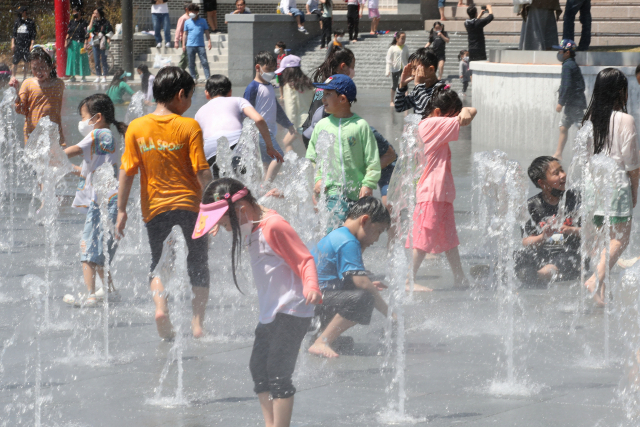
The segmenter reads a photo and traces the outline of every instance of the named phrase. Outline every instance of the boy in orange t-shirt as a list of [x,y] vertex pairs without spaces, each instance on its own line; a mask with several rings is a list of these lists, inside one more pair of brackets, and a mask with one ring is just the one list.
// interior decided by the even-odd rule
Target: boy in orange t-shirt
[[[197,338],[203,335],[202,325],[209,292],[208,243],[206,238],[192,239],[192,232],[196,224],[202,192],[213,178],[203,150],[203,140],[201,128],[195,120],[181,116],[191,105],[191,98],[196,84],[187,72],[177,67],[165,67],[156,76],[153,87],[153,94],[158,106],[154,112],[131,122],[125,136],[125,146],[119,179],[118,212],[115,235],[122,237],[127,218],[126,207],[134,177],[140,171],[142,216],[147,228],[152,259],[150,272],[153,272],[160,259],[164,241],[175,224],[181,227],[188,248],[187,267],[194,295],[192,327],[193,336]],[[159,335],[164,339],[171,339],[174,335],[168,312],[166,295],[160,277],[150,276],[150,284],[156,308],[155,318]]]

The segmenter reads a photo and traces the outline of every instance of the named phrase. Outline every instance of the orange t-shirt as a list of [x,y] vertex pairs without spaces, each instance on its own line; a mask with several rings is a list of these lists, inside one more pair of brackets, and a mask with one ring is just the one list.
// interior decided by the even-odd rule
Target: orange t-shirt
[[65,142],[62,130],[61,117],[63,94],[65,87],[64,82],[58,78],[48,82],[45,86],[41,86],[37,78],[29,78],[24,81],[21,86],[15,104],[16,112],[26,116],[24,127],[24,135],[25,143],[30,135],[33,131],[41,118],[48,116],[52,122],[58,124],[61,144]]
[[124,153],[121,160],[121,168],[129,176],[135,175],[140,169],[141,197],[142,214],[144,222],[148,222],[157,215],[166,211],[182,209],[195,212],[199,211],[202,190],[196,176],[196,172],[209,168],[203,149],[203,140],[201,128],[194,119],[173,114],[161,116],[150,114],[131,121],[126,133]]

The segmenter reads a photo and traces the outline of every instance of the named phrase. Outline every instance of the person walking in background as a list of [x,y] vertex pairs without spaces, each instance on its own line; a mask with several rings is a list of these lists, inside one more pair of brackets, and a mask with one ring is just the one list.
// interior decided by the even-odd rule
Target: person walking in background
[[70,77],[69,82],[76,82],[76,75],[81,76],[81,82],[86,82],[86,76],[91,75],[87,51],[89,35],[88,32],[88,23],[82,18],[83,12],[78,6],[71,11],[73,19],[69,25],[65,45],[67,49],[67,60],[66,75]]
[[[174,45],[176,48],[182,45],[182,40],[184,36],[184,25],[186,21],[190,19],[189,15],[188,8],[191,3],[184,3],[184,14],[180,16],[177,22],[175,33]],[[179,61],[178,66],[184,70],[188,67],[188,59],[187,55],[186,50],[183,50],[181,57]]]
[[462,92],[463,97],[466,97],[466,93],[468,85],[471,80],[471,71],[469,67],[469,51],[461,50],[458,56],[459,62],[460,60],[459,67],[459,75],[463,85]]
[[330,44],[332,35],[333,9],[333,4],[332,0],[320,0],[323,6],[323,11],[321,17],[322,28],[321,43],[321,49]]
[[483,29],[487,25],[494,19],[494,15],[492,13],[492,6],[488,5],[482,8],[480,16],[477,15],[477,9],[474,5],[467,7],[467,13],[469,17],[465,22],[465,28],[467,32],[468,39],[469,59],[470,61],[487,60],[485,38]]
[[106,53],[110,39],[113,34],[113,29],[111,24],[106,18],[104,9],[101,7],[94,10],[89,25],[89,33],[93,35],[93,51],[96,73],[97,76],[93,83],[106,83],[106,77],[109,71],[107,61]]
[[560,132],[557,149],[553,157],[561,160],[563,151],[567,140],[569,128],[574,124],[580,127],[587,105],[585,93],[585,82],[582,74],[580,68],[575,61],[575,56],[576,46],[574,40],[562,40],[561,46],[553,46],[558,49],[558,60],[562,61],[562,71],[558,102],[556,109],[557,112],[562,112],[562,117],[560,123]]
[[152,0],[151,12],[154,29],[154,36],[157,44],[156,47],[161,49],[162,45],[162,29],[164,29],[164,36],[165,46],[170,49],[171,45],[170,22],[169,10],[167,0]]
[[299,32],[304,32],[302,33],[308,34],[308,33],[304,26],[305,19],[305,15],[296,7],[296,0],[281,0],[280,7],[281,13],[292,16],[295,18]]
[[17,11],[18,16],[14,24],[11,40],[11,48],[13,56],[12,61],[12,76],[17,77],[17,68],[19,63],[23,62],[24,73],[23,80],[26,80],[29,69],[30,53],[35,42],[36,34],[36,28],[34,20],[28,17],[28,6],[20,6]]
[[357,40],[359,32],[359,22],[363,11],[361,6],[364,5],[364,0],[347,0],[347,18],[349,38],[350,41],[355,43]]
[[368,0],[367,4],[368,10],[368,15],[371,20],[371,24],[370,35],[374,35],[377,34],[378,26],[380,19],[379,4],[379,0]]
[[557,22],[562,12],[560,5],[559,0],[533,0],[530,4],[520,5],[520,14],[523,20],[520,37],[519,46],[519,50],[551,50],[553,46],[558,44],[558,39]]
[[394,107],[394,100],[395,92],[398,87],[399,80],[403,69],[409,62],[409,49],[405,47],[406,37],[406,33],[402,31],[394,33],[394,37],[388,50],[386,58],[386,76],[392,78],[391,99],[390,106]]
[[204,10],[206,14],[206,20],[212,33],[218,33],[219,31],[217,28],[217,0],[203,0],[203,4]]
[[575,35],[574,31],[575,25],[575,17],[578,12],[581,14],[579,20],[582,26],[580,40],[577,49],[579,51],[587,51],[589,48],[591,40],[591,27],[592,23],[591,8],[591,0],[567,0],[564,13],[563,30],[563,39],[570,40],[575,40]]
[[196,52],[198,55],[207,80],[210,76],[210,71],[206,51],[204,45],[204,38],[206,34],[208,42],[207,49],[212,50],[209,28],[206,20],[198,16],[199,10],[198,4],[192,3],[188,8],[189,15],[190,19],[185,22],[184,29],[184,33],[182,38],[183,50],[187,52],[189,63],[189,69],[191,76],[195,78],[196,74]]
[[438,80],[442,79],[443,72],[446,59],[446,43],[449,43],[448,33],[444,30],[444,26],[441,22],[435,21],[429,35],[429,40],[425,47],[431,49],[438,59],[438,65],[437,69],[438,73]]

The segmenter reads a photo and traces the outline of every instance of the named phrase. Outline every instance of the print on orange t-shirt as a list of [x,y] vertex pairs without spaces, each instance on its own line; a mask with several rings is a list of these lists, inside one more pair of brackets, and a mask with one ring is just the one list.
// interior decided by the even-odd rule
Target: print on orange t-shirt
[[144,222],[148,222],[158,214],[172,210],[184,210],[199,212],[202,190],[196,176],[196,172],[210,168],[204,154],[201,128],[195,120],[174,114],[161,116],[153,114],[149,114],[131,122],[126,133],[124,153],[121,160],[121,168],[129,176],[135,175],[140,169],[141,199],[142,214]]
[[65,85],[63,81],[58,78],[48,81],[41,85],[36,78],[29,78],[24,81],[20,88],[18,96],[15,103],[16,113],[25,115],[24,136],[25,143],[37,125],[40,119],[48,115],[50,120],[58,125],[60,136],[60,145],[65,142],[62,130],[61,121],[61,116],[63,96]]

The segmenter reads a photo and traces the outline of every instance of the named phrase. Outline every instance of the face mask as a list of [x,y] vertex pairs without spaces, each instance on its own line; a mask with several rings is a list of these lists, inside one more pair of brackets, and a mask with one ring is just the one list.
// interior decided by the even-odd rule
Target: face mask
[[563,53],[562,51],[557,53],[557,58],[559,62],[563,62],[564,60],[564,51]]
[[343,41],[343,37],[342,36],[339,36],[335,39],[339,42],[342,42]]
[[466,57],[463,57],[464,62],[465,61],[469,61],[469,57],[468,56],[464,56]]
[[82,121],[81,120],[78,124],[78,130],[80,134],[84,137],[88,135],[94,128],[95,127],[95,123],[93,124],[89,124],[89,123],[95,116],[95,115],[89,119]]
[[350,68],[349,70],[349,74],[348,74],[351,79],[353,79],[355,76],[355,70],[354,68]]
[[554,189],[556,188],[552,189],[551,188],[550,194],[554,197],[558,198],[562,197],[565,191],[564,190]]
[[262,68],[261,70],[261,76],[265,81],[270,82],[275,76],[275,72],[262,72]]
[[275,48],[274,51],[275,54],[278,55],[281,53],[281,49],[279,48]]
[[197,15],[194,13],[189,13],[189,17],[192,19],[194,19]]

